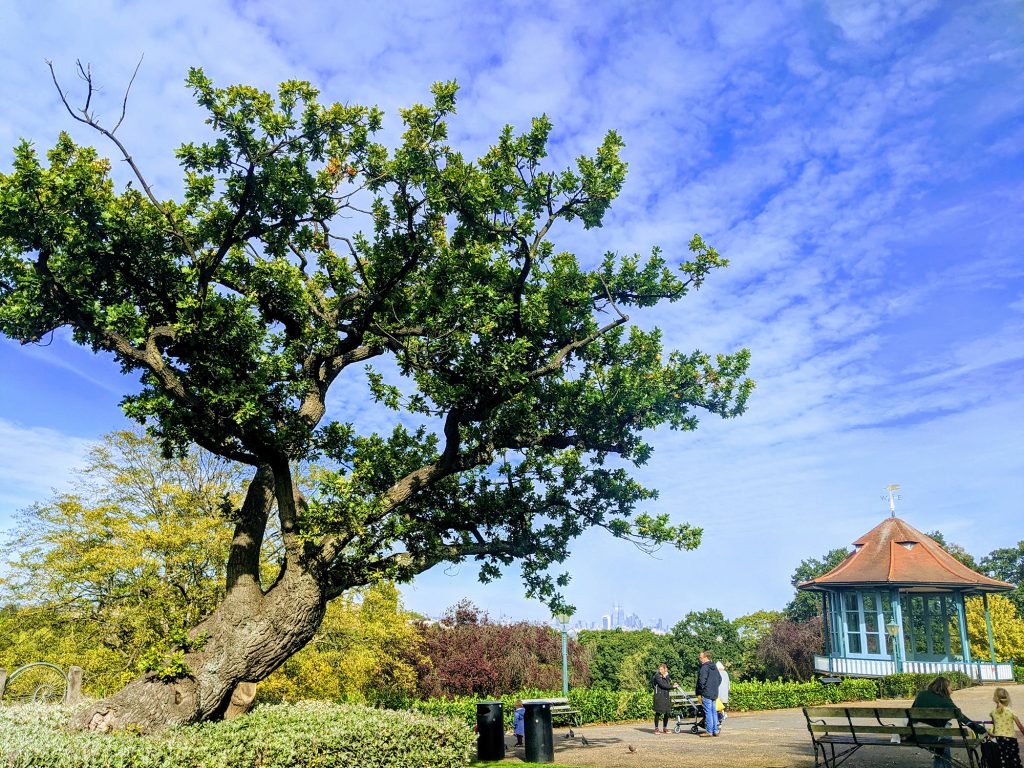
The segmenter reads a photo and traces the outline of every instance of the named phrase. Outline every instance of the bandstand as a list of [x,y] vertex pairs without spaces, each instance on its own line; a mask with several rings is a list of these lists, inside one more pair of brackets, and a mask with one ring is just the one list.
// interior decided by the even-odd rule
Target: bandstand
[[[815,669],[818,673],[870,677],[879,677],[897,672],[936,673],[959,671],[980,682],[1013,681],[1012,663],[996,660],[987,595],[1012,590],[1015,586],[980,574],[957,561],[935,541],[893,515],[854,542],[854,551],[838,566],[822,576],[798,585],[798,589],[822,593],[826,643],[825,655],[815,655]],[[972,658],[967,633],[964,597],[982,596],[990,651],[985,659]]]

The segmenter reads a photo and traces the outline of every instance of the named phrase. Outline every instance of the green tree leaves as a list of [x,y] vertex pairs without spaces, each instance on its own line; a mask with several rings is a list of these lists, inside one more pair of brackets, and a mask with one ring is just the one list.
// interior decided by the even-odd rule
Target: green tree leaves
[[[38,340],[57,327],[70,326],[79,342],[110,352],[143,386],[124,400],[125,413],[146,424],[169,454],[195,444],[235,462],[271,468],[287,546],[317,560],[329,595],[382,577],[406,579],[438,562],[474,559],[488,579],[510,562],[522,561],[529,593],[556,604],[567,577],[549,574],[581,530],[596,525],[644,546],[696,547],[700,530],[637,509],[657,495],[632,480],[628,469],[649,459],[654,428],[694,429],[701,411],[731,418],[743,412],[753,385],[746,377],[750,354],[712,355],[664,350],[660,332],[630,326],[627,311],[679,300],[727,262],[697,235],[674,265],[656,248],[648,256],[605,254],[597,266],[556,246],[554,236],[567,224],[598,227],[626,180],[622,138],[612,130],[592,154],[561,170],[545,167],[552,123],[541,115],[522,133],[508,126],[479,160],[468,160],[450,145],[447,123],[456,110],[456,84],[435,84],[432,102],[401,111],[405,131],[394,149],[375,142],[382,115],[373,107],[322,103],[311,84],[287,80],[274,95],[243,84],[219,88],[198,68],[186,80],[207,117],[211,137],[178,148],[185,193],[180,201],[161,200],[119,140],[84,110],[73,115],[111,140],[136,173],[135,185],[115,192],[106,160],[63,134],[44,164],[27,144],[18,148],[13,173],[0,176],[0,331],[25,341]],[[356,434],[350,423],[328,419],[328,393],[337,382],[346,387],[370,363],[367,393],[407,424],[389,434]],[[284,493],[297,464],[318,466],[303,492]]]
[[[795,587],[800,584],[823,575],[838,566],[848,556],[849,552],[846,548],[838,548],[829,551],[821,558],[809,558],[802,561],[794,572],[790,582]],[[821,599],[818,594],[804,591],[797,591],[793,598],[784,610],[785,616],[789,620],[799,622],[807,621],[821,614]]]

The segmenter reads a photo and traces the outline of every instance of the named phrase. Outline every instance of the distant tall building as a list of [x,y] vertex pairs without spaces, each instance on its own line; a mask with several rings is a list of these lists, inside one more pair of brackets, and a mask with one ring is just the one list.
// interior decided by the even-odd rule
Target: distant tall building
[[607,615],[602,615],[601,619],[602,629],[607,630],[612,628],[611,616],[606,614]]

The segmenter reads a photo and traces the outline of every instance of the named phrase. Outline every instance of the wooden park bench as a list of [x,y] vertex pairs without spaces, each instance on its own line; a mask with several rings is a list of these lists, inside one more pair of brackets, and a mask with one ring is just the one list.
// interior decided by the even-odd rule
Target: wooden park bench
[[[815,751],[815,765],[836,768],[861,747],[912,747],[933,751],[937,748],[948,747],[965,750],[967,762],[953,756],[952,764],[966,768],[979,768],[981,739],[968,727],[956,721],[954,710],[945,708],[868,707],[821,706],[803,708]],[[924,724],[921,720],[954,721],[950,727],[937,727]]]
[[570,727],[582,725],[581,715],[579,711],[572,708],[567,698],[551,698],[549,699],[538,699],[524,700],[523,704],[534,703],[544,703],[549,705],[549,710],[553,721],[557,718],[567,719]]
[[557,718],[563,718],[567,720],[570,726],[574,725],[578,726],[582,724],[581,719],[580,712],[572,708],[567,698],[557,698],[548,700],[551,705],[550,709],[553,720]]

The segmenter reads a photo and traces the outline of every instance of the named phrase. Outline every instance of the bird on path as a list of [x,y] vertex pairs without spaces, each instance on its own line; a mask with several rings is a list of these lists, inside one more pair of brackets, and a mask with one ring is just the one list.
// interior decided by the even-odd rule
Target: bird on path
[[630,744],[628,746],[628,751],[631,753],[636,753],[636,749],[634,745]]
[[566,738],[574,738],[575,734],[571,727],[566,734]]
[[581,743],[585,746],[589,746],[590,742],[587,740],[585,736],[581,736]]

